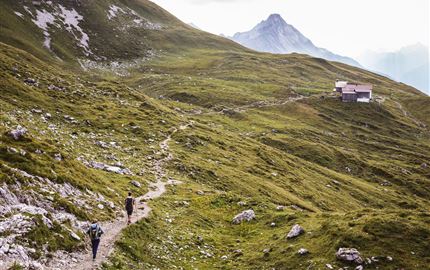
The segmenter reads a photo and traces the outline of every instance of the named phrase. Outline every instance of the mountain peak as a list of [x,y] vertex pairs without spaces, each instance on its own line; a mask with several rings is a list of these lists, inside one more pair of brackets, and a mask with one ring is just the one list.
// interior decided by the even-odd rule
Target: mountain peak
[[266,21],[267,22],[277,24],[282,23],[286,23],[285,21],[280,14],[271,14]]
[[274,13],[275,14],[271,14],[268,18],[268,20],[277,20],[281,19],[283,20],[282,16],[280,14]]
[[237,33],[231,38],[235,41],[246,47],[259,51],[282,54],[295,52],[307,54],[316,57],[328,60],[341,62],[359,67],[361,65],[353,59],[335,54],[325,49],[317,47],[311,41],[292,25],[288,24],[282,17],[280,14],[274,13],[253,28],[247,32]]

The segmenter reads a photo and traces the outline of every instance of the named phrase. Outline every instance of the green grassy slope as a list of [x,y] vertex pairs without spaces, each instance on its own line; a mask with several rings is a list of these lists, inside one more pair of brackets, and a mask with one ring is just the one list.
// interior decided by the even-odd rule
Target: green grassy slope
[[[73,34],[68,31],[63,19],[57,14],[61,14],[60,5],[67,10],[74,10],[83,18],[78,24],[89,37],[89,45],[94,54],[89,55],[90,59],[123,61],[132,60],[165,51],[179,53],[190,48],[215,48],[235,50],[244,50],[243,47],[229,40],[196,30],[180,21],[161,8],[150,1],[144,0],[129,0],[115,1],[111,0],[97,1],[83,1],[78,4],[67,1],[62,1],[51,4],[41,0],[40,5],[34,5],[32,1],[27,0],[21,1],[13,1],[9,0],[1,2],[0,37],[1,41],[25,50],[46,60],[55,61],[56,56],[67,62],[76,63],[77,58],[86,58],[81,47],[79,47],[76,38],[80,39],[81,35],[71,26]],[[51,52],[43,46],[44,39],[43,30],[36,26],[37,16],[37,11],[45,11],[54,16],[56,25],[48,24],[48,31],[51,35]],[[111,6],[115,6],[123,10],[117,12],[115,17],[109,19],[108,15]],[[13,12],[22,13],[22,17],[18,16]],[[142,22],[138,24],[133,20],[141,20]]]
[[[154,179],[150,160],[157,157],[158,143],[164,139],[172,128],[193,121],[191,128],[177,131],[169,145],[174,158],[168,165],[169,176],[182,181],[183,185],[170,189],[168,194],[152,203],[154,210],[150,218],[125,231],[105,269],[235,269],[324,269],[327,262],[338,268],[346,265],[336,259],[334,254],[339,247],[356,247],[365,257],[384,256],[379,261],[366,265],[366,269],[426,269],[430,263],[430,217],[428,213],[430,193],[430,140],[428,114],[430,99],[415,89],[363,70],[302,55],[273,55],[252,52],[221,38],[192,29],[149,1],[85,1],[75,8],[87,18],[83,27],[90,37],[90,47],[105,59],[86,71],[76,69],[77,58],[85,59],[80,48],[76,47],[67,33],[58,31],[53,34],[52,53],[43,47],[43,34],[28,19],[21,21],[12,11],[26,12],[14,1],[3,2],[0,36],[1,99],[0,140],[0,182],[12,184],[25,181],[13,168],[50,179],[56,183],[69,183],[83,192],[88,189],[119,205],[128,189],[142,195],[147,189],[147,183]],[[346,104],[341,102],[330,92],[336,78],[374,84],[375,98],[371,104]],[[50,242],[50,253],[58,249],[75,250],[82,248],[82,242],[72,240],[65,226],[33,231],[27,236],[37,243]],[[161,30],[139,28],[122,31],[116,27],[131,20],[125,16],[109,21],[106,16],[110,4],[131,8],[150,21],[167,27]],[[73,198],[54,197],[56,208],[76,215],[82,221],[92,217],[111,219],[118,209],[97,210],[98,200],[90,201],[91,209],[73,207]],[[112,164],[111,155],[134,172],[132,176],[114,174],[85,167],[77,158],[82,156],[86,159]],[[240,225],[230,224],[236,213],[252,208],[257,214],[256,220]],[[24,125],[29,131],[24,140],[14,141],[6,133],[18,125]],[[307,233],[293,240],[284,239],[292,225],[297,223],[304,227]],[[119,147],[101,148],[96,141],[115,142]],[[156,55],[139,62],[133,61],[145,56],[149,50],[157,50]],[[116,60],[133,65],[103,68]],[[302,247],[309,250],[309,255],[301,256],[296,253]],[[36,78],[38,85],[24,83],[25,78]],[[56,245],[59,234],[67,240],[64,245]],[[134,179],[144,186],[139,189],[130,184]],[[276,211],[277,204],[286,206],[285,211]],[[47,113],[53,116],[46,121],[41,116]],[[76,118],[77,122],[64,119],[66,115]],[[59,152],[64,160],[54,160]],[[35,154],[36,149],[42,149],[44,154]],[[65,1],[64,5],[71,9],[72,4]],[[55,54],[65,61],[55,60]],[[19,152],[10,151],[11,146]]]

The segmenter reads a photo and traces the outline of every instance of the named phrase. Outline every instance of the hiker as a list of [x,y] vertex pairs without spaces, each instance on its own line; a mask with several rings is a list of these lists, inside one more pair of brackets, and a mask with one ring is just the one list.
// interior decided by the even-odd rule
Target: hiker
[[131,216],[133,212],[134,208],[134,203],[135,205],[134,199],[131,195],[131,191],[130,193],[129,191],[128,196],[125,201],[125,206],[127,213],[128,219],[127,224],[129,225],[131,222]]
[[87,234],[88,234],[91,240],[92,247],[93,261],[95,261],[97,253],[98,248],[100,243],[100,238],[101,236],[104,232],[100,226],[99,226],[97,221],[95,220],[94,220],[91,225],[89,229],[87,230]]

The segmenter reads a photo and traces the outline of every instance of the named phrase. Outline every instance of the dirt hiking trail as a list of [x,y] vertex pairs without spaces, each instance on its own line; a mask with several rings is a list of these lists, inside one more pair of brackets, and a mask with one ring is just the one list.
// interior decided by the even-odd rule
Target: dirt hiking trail
[[[51,260],[46,269],[55,270],[65,269],[84,270],[97,269],[108,259],[110,254],[114,251],[115,243],[119,238],[122,230],[127,227],[127,223],[125,211],[123,217],[119,217],[112,222],[100,224],[105,233],[102,235],[96,261],[92,261],[92,254],[90,249],[74,253],[61,253],[52,260]],[[165,163],[169,161],[173,158],[169,148],[169,142],[178,129],[174,128],[165,140],[159,143],[161,158],[153,161],[152,170],[156,178],[156,182],[150,184],[148,192],[142,196],[136,198],[136,203],[135,210],[132,217],[132,224],[140,220],[147,217],[152,210],[147,201],[160,197],[166,190],[166,185],[176,185],[182,183],[172,179],[167,179],[167,174],[164,168]],[[192,123],[179,126],[179,130],[185,130]]]

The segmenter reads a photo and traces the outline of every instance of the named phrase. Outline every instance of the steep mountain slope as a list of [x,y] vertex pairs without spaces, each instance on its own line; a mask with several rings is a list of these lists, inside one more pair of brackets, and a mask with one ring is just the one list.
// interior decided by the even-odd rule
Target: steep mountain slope
[[395,52],[386,52],[382,53],[372,52],[371,51],[367,52],[360,57],[360,60],[367,68],[386,74],[395,80],[403,82],[413,86],[422,91],[428,93],[430,85],[429,76],[430,78],[429,48],[421,44],[417,44],[405,47]]
[[247,32],[240,33],[236,33],[231,39],[246,47],[262,52],[267,52],[279,54],[283,54],[295,52],[307,54],[316,57],[322,58],[333,61],[341,62],[355,66],[360,67],[360,64],[353,59],[335,54],[325,49],[316,47],[312,42],[297,30],[294,26],[287,24],[283,18],[278,14],[272,14],[265,20],[260,23],[251,30]]
[[142,0],[131,0],[127,1],[56,1],[52,2],[46,1],[2,1],[2,15],[0,35],[1,40],[45,59],[58,57],[65,61],[76,61],[82,58],[88,60],[96,60],[121,61],[129,59],[143,59],[157,54],[162,50],[180,52],[190,47],[207,48],[223,48],[227,46],[232,49],[237,49],[241,47],[225,39],[221,39],[213,35],[204,34],[183,23],[150,1]]
[[[336,260],[336,252],[341,246],[360,250],[366,269],[426,269],[430,262],[429,169],[430,143],[428,110],[430,99],[413,88],[359,68],[298,54],[276,55],[253,52],[225,39],[192,29],[150,2],[144,1],[93,1],[81,3],[63,0],[51,5],[46,2],[21,1],[19,6],[13,1],[2,2],[1,26],[12,25],[18,9],[27,6],[34,15],[49,10],[62,26],[60,4],[69,11],[74,10],[84,18],[77,24],[89,37],[88,48],[94,53],[85,55],[86,50],[65,27],[49,29],[52,51],[43,46],[46,36],[27,14],[16,28],[18,35],[11,35],[9,27],[1,27],[0,60],[0,112],[0,268],[8,267],[15,261],[27,268],[37,268],[60,260],[61,269],[77,268],[85,249],[84,232],[91,218],[108,222],[121,217],[123,199],[129,189],[138,197],[151,189],[156,178],[180,180],[182,185],[169,188],[165,196],[149,203],[153,209],[149,218],[127,228],[119,238],[114,251],[101,269],[324,269],[326,264],[353,269],[359,264]],[[372,104],[344,104],[330,91],[337,78],[374,84],[375,98]],[[132,21],[136,17],[131,10],[154,23],[164,23],[167,28],[118,32],[119,41],[97,42],[96,37],[108,38],[113,25],[105,23],[113,13],[123,14],[111,5],[128,11],[121,20]],[[257,219],[237,225],[231,222],[236,214],[249,209],[254,210]],[[307,232],[293,239],[285,239],[289,231],[296,222]],[[96,16],[90,16],[84,8],[97,3]],[[22,130],[18,126],[26,128],[26,134],[13,138],[11,131]],[[305,255],[296,254],[301,247],[310,251]],[[144,56],[148,50],[156,51],[155,55]],[[167,143],[171,152],[162,151]],[[160,176],[160,165],[167,174]],[[125,25],[117,21],[114,28]]]

